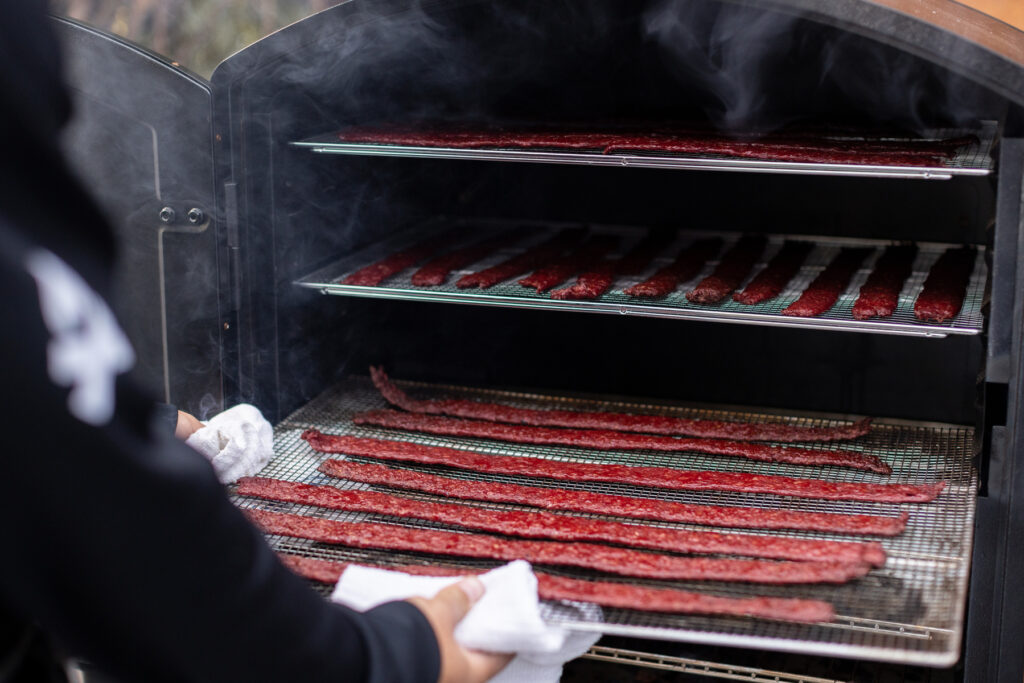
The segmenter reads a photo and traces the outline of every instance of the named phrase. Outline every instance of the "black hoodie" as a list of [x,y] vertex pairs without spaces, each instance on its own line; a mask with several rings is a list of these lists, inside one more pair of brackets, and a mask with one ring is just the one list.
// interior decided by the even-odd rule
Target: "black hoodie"
[[70,114],[68,97],[62,86],[57,48],[41,0],[0,1],[0,324],[0,422],[4,439],[0,465],[0,681],[45,680],[59,670],[40,665],[38,643],[44,640],[71,656],[82,657],[125,681],[435,681],[440,665],[436,640],[424,615],[408,603],[392,603],[362,615],[328,603],[282,566],[261,536],[228,501],[209,464],[193,450],[153,427],[153,398],[128,381],[122,371],[131,357],[106,304],[114,254],[113,234],[82,187],[74,179],[58,149],[58,132]]

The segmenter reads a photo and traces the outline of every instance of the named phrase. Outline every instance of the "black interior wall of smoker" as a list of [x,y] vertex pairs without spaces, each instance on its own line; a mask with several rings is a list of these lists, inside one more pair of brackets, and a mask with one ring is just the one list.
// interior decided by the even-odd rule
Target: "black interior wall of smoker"
[[572,314],[398,302],[359,301],[348,304],[350,324],[338,332],[352,353],[346,360],[345,371],[364,374],[369,363],[384,364],[395,377],[480,386],[622,395],[701,403],[757,406],[971,423],[976,412],[974,387],[981,353],[978,338],[919,340],[889,336],[839,333],[586,314]]

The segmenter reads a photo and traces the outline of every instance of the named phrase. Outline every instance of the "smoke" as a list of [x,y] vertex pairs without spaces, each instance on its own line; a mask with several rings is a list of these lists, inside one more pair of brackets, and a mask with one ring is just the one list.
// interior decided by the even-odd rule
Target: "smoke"
[[685,84],[695,86],[706,98],[705,109],[710,119],[724,129],[749,131],[756,125],[763,125],[770,115],[774,126],[785,122],[771,113],[773,101],[768,86],[777,80],[793,46],[797,18],[779,13],[753,11],[743,6],[678,0],[659,0],[648,7],[643,16],[643,27],[647,37],[656,41],[667,59],[669,69]]
[[889,125],[922,133],[936,127],[969,125],[992,108],[996,96],[950,71],[918,57],[851,32],[818,23],[801,16],[725,2],[708,2],[701,0],[656,0],[643,12],[643,36],[656,44],[666,69],[673,75],[679,88],[690,91],[714,126],[736,134],[765,133],[797,120],[819,119],[835,123]]

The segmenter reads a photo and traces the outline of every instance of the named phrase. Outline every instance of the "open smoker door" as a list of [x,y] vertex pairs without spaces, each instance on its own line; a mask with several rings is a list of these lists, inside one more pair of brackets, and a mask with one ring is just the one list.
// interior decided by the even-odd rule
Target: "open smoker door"
[[73,99],[74,115],[62,142],[75,170],[95,196],[116,230],[120,251],[115,283],[115,310],[137,353],[136,378],[151,387],[162,399],[203,418],[222,409],[222,399],[217,277],[210,84],[167,60],[122,39],[65,18],[56,18],[53,23],[64,50],[65,76]]

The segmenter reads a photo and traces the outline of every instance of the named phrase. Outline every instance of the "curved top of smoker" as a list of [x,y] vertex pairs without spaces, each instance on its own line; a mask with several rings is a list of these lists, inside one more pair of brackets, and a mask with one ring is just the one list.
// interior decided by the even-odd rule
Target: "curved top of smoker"
[[1024,32],[987,14],[951,0],[831,0],[825,3],[814,0],[769,0],[749,3],[798,14],[807,18],[861,34],[913,54],[958,73],[1018,104],[1024,104]]
[[[744,0],[707,0],[718,3],[767,10],[836,29],[881,43],[951,71],[1011,102],[1024,106],[1024,32],[987,14],[950,0]],[[269,35],[226,59],[213,74],[214,87],[231,89],[250,78],[273,70],[275,63],[285,59],[294,60],[305,52],[316,56],[333,44],[342,44],[347,31],[359,25],[398,16],[410,10],[441,13],[493,3],[487,0],[348,0]],[[510,5],[530,6],[532,0],[511,0]]]

